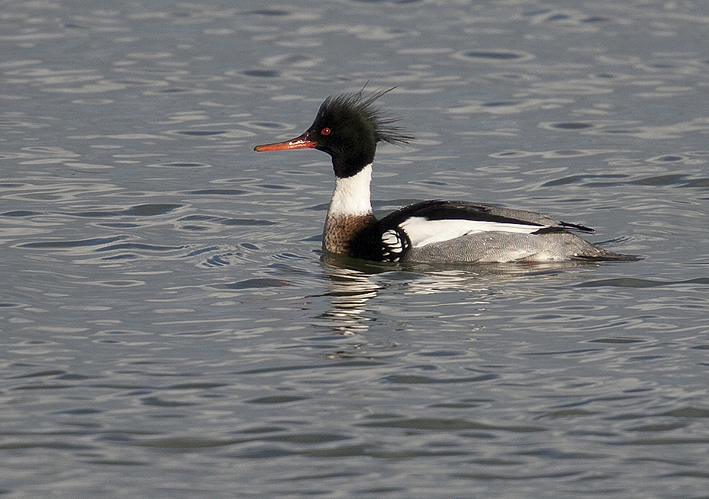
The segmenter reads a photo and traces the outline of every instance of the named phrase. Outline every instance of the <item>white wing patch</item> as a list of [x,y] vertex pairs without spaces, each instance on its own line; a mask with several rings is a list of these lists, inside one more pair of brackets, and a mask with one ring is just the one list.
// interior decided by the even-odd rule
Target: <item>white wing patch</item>
[[484,221],[478,221],[462,219],[429,220],[424,217],[411,217],[399,225],[406,233],[410,239],[412,247],[416,248],[431,244],[450,240],[470,234],[489,231],[523,233],[532,233],[547,226],[509,223],[503,223]]

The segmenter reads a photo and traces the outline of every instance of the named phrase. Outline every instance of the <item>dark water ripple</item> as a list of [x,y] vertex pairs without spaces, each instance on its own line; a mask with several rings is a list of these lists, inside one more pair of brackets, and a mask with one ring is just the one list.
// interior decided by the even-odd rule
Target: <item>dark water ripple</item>
[[183,207],[181,205],[161,204],[147,204],[145,205],[137,205],[126,209],[113,211],[87,211],[70,213],[74,216],[104,218],[118,216],[132,216],[136,217],[153,216],[161,216]]
[[117,235],[117,237],[105,238],[98,238],[70,241],[57,241],[35,242],[21,244],[20,247],[31,249],[60,249],[81,247],[94,246],[100,246],[111,243],[124,238]]
[[616,287],[640,288],[689,284],[709,284],[709,277],[704,277],[679,281],[658,281],[646,279],[628,278],[620,278],[592,281],[588,281],[578,285],[582,287],[601,287],[605,286]]

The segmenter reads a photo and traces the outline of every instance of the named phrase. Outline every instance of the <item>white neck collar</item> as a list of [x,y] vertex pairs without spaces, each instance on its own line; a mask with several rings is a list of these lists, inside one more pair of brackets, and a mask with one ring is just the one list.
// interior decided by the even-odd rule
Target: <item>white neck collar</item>
[[355,175],[347,178],[336,178],[336,182],[328,213],[328,216],[355,216],[366,215],[372,213],[370,198],[370,187],[372,171],[372,164],[366,166],[359,172]]

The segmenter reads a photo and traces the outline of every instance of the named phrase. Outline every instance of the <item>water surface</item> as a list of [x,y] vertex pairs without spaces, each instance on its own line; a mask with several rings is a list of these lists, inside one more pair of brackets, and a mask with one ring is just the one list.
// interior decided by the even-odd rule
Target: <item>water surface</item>
[[[709,485],[708,325],[709,298],[707,101],[709,8],[700,2],[520,2],[342,1],[315,3],[134,2],[112,8],[100,3],[5,2],[0,17],[0,270],[1,274],[0,489],[6,497],[452,497],[615,497],[702,498]],[[380,104],[418,138],[406,147],[380,146],[374,173],[373,204],[379,214],[413,201],[436,198],[472,200],[538,211],[598,229],[592,240],[615,251],[643,255],[642,262],[593,265],[495,266],[385,266],[320,255],[320,233],[333,183],[328,157],[316,151],[255,155],[253,145],[291,137],[306,129],[325,96],[365,87],[372,90],[397,86]]]

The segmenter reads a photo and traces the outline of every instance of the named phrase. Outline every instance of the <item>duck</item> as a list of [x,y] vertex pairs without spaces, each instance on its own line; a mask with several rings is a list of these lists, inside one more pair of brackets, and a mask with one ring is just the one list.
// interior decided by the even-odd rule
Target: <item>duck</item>
[[255,146],[256,152],[302,149],[315,149],[330,154],[335,176],[335,186],[325,220],[321,249],[327,253],[380,262],[467,263],[486,263],[588,261],[631,261],[639,257],[612,252],[590,242],[576,233],[591,234],[593,230],[583,225],[558,221],[546,215],[533,212],[465,201],[430,200],[407,205],[379,219],[373,214],[370,189],[375,152],[379,142],[402,145],[414,140],[413,135],[395,124],[400,119],[380,112],[374,102],[394,88],[364,94],[364,88],[358,92],[327,97],[322,103],[311,126],[302,134],[289,140]]

